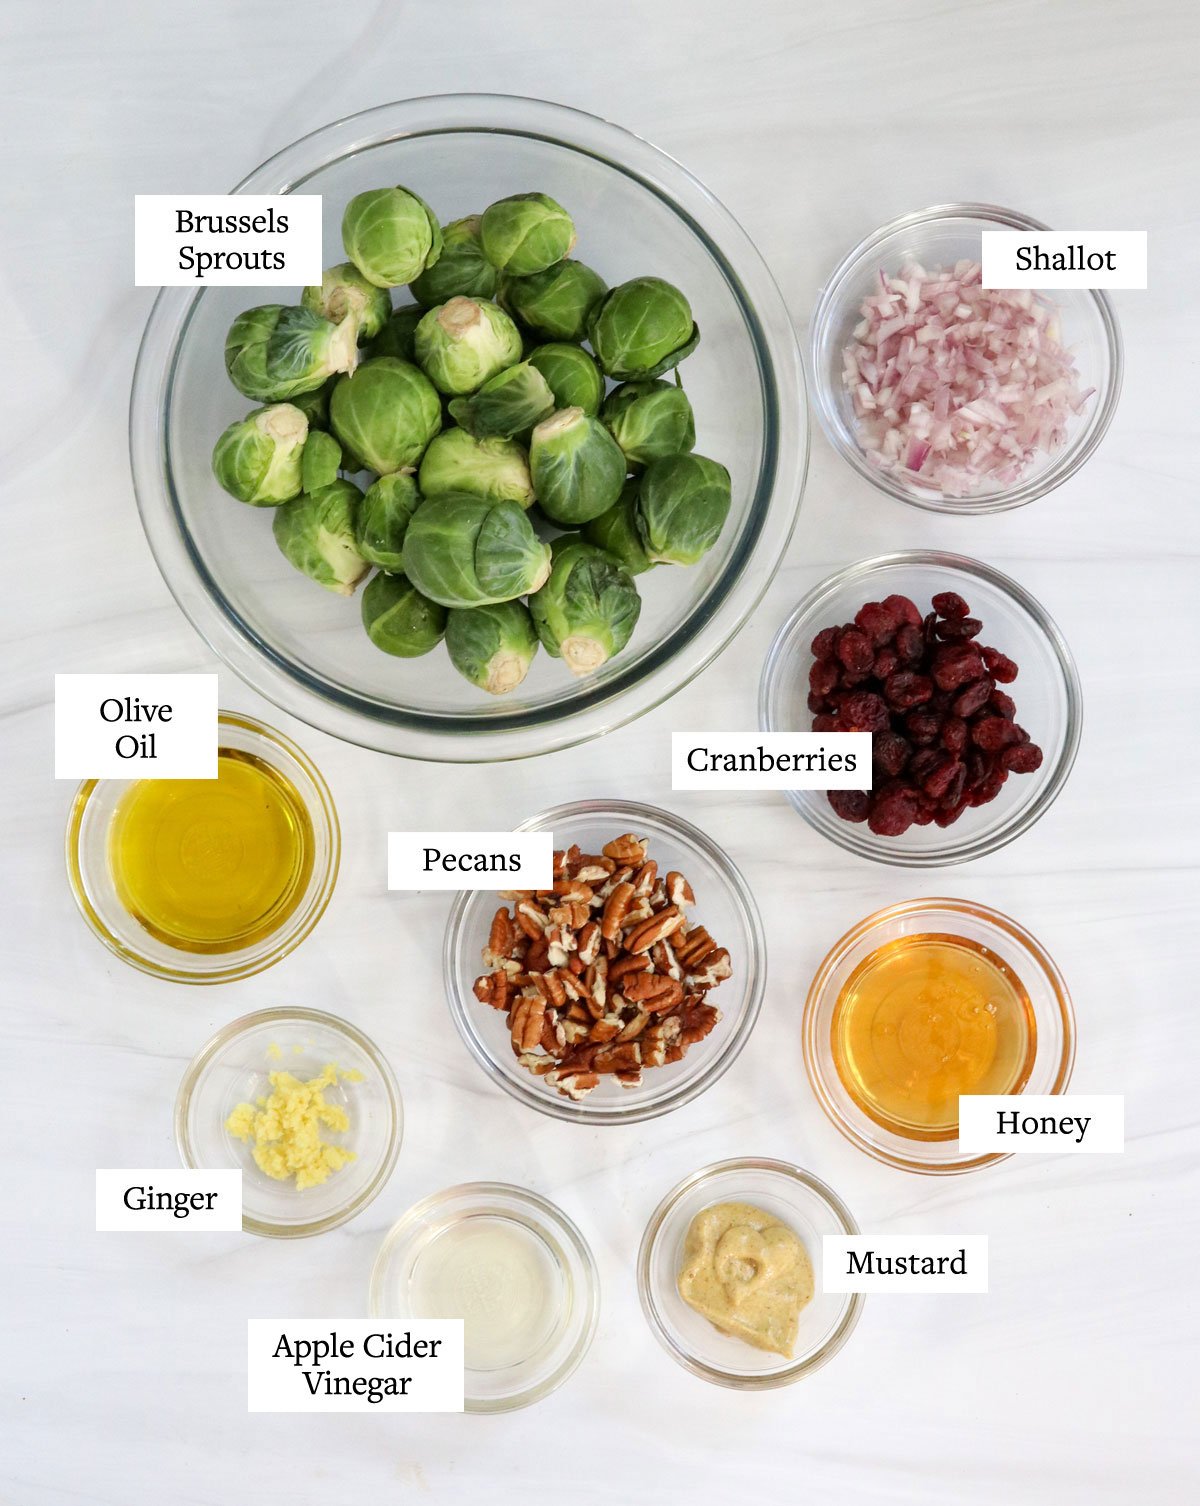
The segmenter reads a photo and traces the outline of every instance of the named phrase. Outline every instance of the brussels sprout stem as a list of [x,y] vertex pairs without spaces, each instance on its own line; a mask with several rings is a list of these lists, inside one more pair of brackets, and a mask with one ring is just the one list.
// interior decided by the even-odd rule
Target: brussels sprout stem
[[359,352],[358,341],[359,326],[358,317],[351,311],[338,323],[330,342],[331,372],[352,374],[357,369]]
[[586,637],[569,637],[562,640],[560,647],[561,657],[571,673],[577,676],[586,676],[601,666],[609,656],[604,646],[594,638]]
[[528,661],[512,651],[498,651],[488,663],[485,689],[492,694],[498,695],[505,694],[516,688],[525,678],[528,668]]
[[288,449],[303,443],[308,431],[308,420],[303,412],[289,403],[280,403],[267,408],[256,419],[257,427],[277,443]]

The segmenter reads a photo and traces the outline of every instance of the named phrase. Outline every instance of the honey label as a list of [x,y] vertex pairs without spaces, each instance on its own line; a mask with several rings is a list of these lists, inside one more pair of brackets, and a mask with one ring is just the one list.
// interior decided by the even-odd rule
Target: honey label
[[286,286],[320,285],[323,277],[321,195],[135,195],[135,286]]
[[388,832],[388,890],[547,890],[553,887],[553,834],[548,832]]
[[55,679],[55,777],[61,779],[216,779],[218,754],[218,678],[216,674],[56,674]]
[[462,1412],[464,1408],[464,1321],[460,1318],[395,1321],[372,1319],[248,1319],[248,1412],[326,1412]]
[[984,1235],[859,1235],[827,1235],[823,1237],[820,1290],[833,1293],[949,1293],[986,1293],[988,1289],[988,1238]]
[[1111,1154],[1124,1152],[1124,1095],[1016,1095],[962,1095],[959,1100],[959,1148],[965,1153]]
[[872,736],[869,732],[837,733],[685,732],[672,733],[672,788],[676,790],[793,790],[870,789],[872,785]]
[[240,1232],[242,1225],[242,1172],[237,1169],[98,1169],[96,1173],[96,1228],[98,1232]]

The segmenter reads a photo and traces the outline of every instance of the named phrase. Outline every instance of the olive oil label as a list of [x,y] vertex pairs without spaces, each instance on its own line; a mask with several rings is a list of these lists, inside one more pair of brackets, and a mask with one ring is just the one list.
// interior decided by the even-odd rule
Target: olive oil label
[[377,1319],[248,1319],[248,1412],[370,1412],[451,1413],[464,1411],[464,1322],[463,1318],[392,1321]]
[[389,832],[387,846],[387,885],[389,890],[550,890],[553,886],[553,834],[549,832]]
[[109,1169],[96,1171],[96,1228],[98,1232],[240,1232],[242,1225],[242,1174],[240,1169]]
[[951,1293],[988,1293],[988,1237],[984,1235],[859,1235],[824,1235],[822,1243],[822,1265],[817,1288],[830,1293]]
[[717,732],[677,732],[672,732],[672,788],[676,790],[821,790],[842,789],[865,790],[872,788],[872,734],[868,732],[809,733]]
[[218,737],[217,674],[55,674],[55,777],[61,779],[214,779],[217,774]]
[[960,1150],[966,1153],[1108,1154],[1124,1152],[1124,1095],[1056,1095],[962,1095],[958,1102],[958,1137]]
[[1146,231],[1055,231],[1035,229],[984,231],[981,235],[982,286],[986,288],[1029,289],[1079,288],[1084,289],[1147,289],[1148,236]]
[[134,206],[134,278],[136,286],[287,286],[321,285],[323,273],[322,240],[322,200],[320,195],[136,195]]

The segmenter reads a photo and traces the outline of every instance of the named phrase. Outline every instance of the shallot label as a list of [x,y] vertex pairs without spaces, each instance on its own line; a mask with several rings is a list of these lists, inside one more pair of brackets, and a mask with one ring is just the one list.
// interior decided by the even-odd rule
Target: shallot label
[[982,287],[1001,289],[1043,289],[1066,288],[1107,289],[1145,289],[1147,285],[1147,231],[982,231]]

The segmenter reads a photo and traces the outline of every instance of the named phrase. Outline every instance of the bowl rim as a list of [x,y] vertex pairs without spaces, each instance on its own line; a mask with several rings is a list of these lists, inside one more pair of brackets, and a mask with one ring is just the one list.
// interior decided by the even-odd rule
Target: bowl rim
[[954,1159],[939,1163],[917,1162],[875,1143],[855,1127],[838,1109],[821,1068],[816,1039],[816,1021],[834,969],[851,948],[895,918],[944,912],[954,915],[965,913],[988,923],[1018,943],[1050,985],[1062,1024],[1063,1040],[1051,1095],[1065,1094],[1073,1074],[1077,1045],[1077,1029],[1073,1001],[1060,969],[1040,942],[1022,924],[1001,911],[975,901],[943,896],[930,896],[895,903],[868,914],[844,933],[831,947],[819,965],[808,990],[801,1022],[802,1048],[806,1073],[812,1091],[827,1118],[849,1142],[874,1159],[899,1170],[934,1176],[962,1174],[1010,1159],[1013,1153],[958,1154]]
[[1072,289],[1064,291],[1088,293],[1105,337],[1109,358],[1108,381],[1090,423],[1077,428],[1074,440],[1069,438],[1050,465],[1037,476],[992,493],[960,498],[910,491],[883,470],[871,465],[861,447],[848,441],[839,418],[837,403],[818,353],[839,311],[847,278],[893,236],[940,220],[967,219],[1015,230],[1049,231],[1052,227],[1022,212],[987,203],[967,201],[936,204],[898,216],[870,232],[843,256],[824,283],[813,309],[807,356],[810,385],[820,427],[833,448],[861,476],[886,495],[926,511],[961,516],[985,515],[1021,507],[1046,495],[1075,475],[1104,439],[1116,410],[1123,386],[1124,352],[1122,336],[1113,303],[1104,289]]
[[532,1076],[510,1077],[501,1072],[470,1024],[472,1006],[483,1009],[468,991],[464,995],[455,989],[456,959],[470,903],[479,891],[463,890],[455,896],[446,924],[443,946],[443,969],[448,1007],[459,1035],[474,1061],[510,1096],[552,1118],[587,1126],[627,1125],[657,1118],[696,1099],[724,1075],[744,1050],[760,1014],[767,981],[767,953],[765,933],[756,900],[741,871],[713,839],[684,818],[647,803],[618,800],[584,800],[559,804],[526,819],[513,829],[518,832],[554,829],[555,823],[581,816],[597,818],[611,814],[618,821],[646,818],[669,828],[675,836],[698,847],[725,881],[728,893],[747,930],[750,954],[745,1006],[739,1024],[696,1076],[657,1102],[641,1104],[631,1097],[612,1100],[612,1107],[602,1108],[538,1090]]
[[344,1224],[362,1212],[383,1189],[395,1169],[403,1140],[404,1122],[403,1103],[397,1079],[385,1055],[369,1036],[345,1019],[325,1011],[299,1006],[280,1006],[255,1011],[230,1022],[209,1038],[188,1064],[176,1094],[173,1122],[176,1147],[182,1164],[189,1169],[204,1169],[196,1153],[188,1124],[192,1097],[203,1075],[224,1049],[244,1034],[263,1025],[302,1021],[324,1028],[351,1041],[369,1058],[383,1088],[390,1115],[390,1125],[387,1149],[373,1178],[354,1198],[324,1216],[304,1224],[283,1225],[242,1215],[242,1231],[272,1238],[303,1238],[319,1234]]
[[[570,107],[520,96],[478,93],[427,96],[375,106],[311,131],[269,158],[239,183],[234,192],[289,192],[334,161],[407,136],[491,130],[537,138],[595,158],[659,198],[705,248],[738,306],[756,359],[763,399],[763,445],[746,522],[729,560],[699,607],[638,663],[589,688],[578,687],[567,711],[544,708],[536,715],[486,707],[470,716],[406,711],[371,695],[345,692],[275,650],[232,611],[188,535],[173,482],[169,430],[176,362],[203,290],[164,288],[154,301],[139,348],[130,400],[129,443],[135,496],[151,552],[179,607],[210,648],[254,689],[301,721],[352,743],[401,756],[444,762],[487,762],[539,755],[587,741],[643,715],[692,681],[729,645],[761,601],[787,550],[803,498],[810,446],[807,394],[799,344],[780,290],[749,236],[716,197],[674,159],[626,129]],[[678,679],[678,657],[693,652]],[[718,227],[711,234],[699,220],[701,213]]]
[[789,1385],[821,1368],[842,1349],[859,1321],[866,1297],[860,1292],[852,1293],[840,1320],[815,1353],[780,1370],[759,1375],[740,1375],[709,1364],[676,1343],[666,1328],[651,1278],[651,1261],[667,1219],[686,1196],[723,1175],[738,1172],[762,1172],[799,1183],[827,1207],[848,1237],[861,1233],[852,1212],[828,1184],[797,1165],[775,1158],[735,1157],[706,1165],[679,1182],[662,1198],[646,1224],[636,1262],[639,1299],[646,1322],[666,1352],[690,1373],[720,1386],[740,1390],[769,1390]]
[[758,723],[763,732],[804,730],[775,725],[776,700],[788,658],[794,653],[799,639],[802,653],[810,652],[804,637],[823,604],[851,582],[864,582],[880,569],[905,566],[945,568],[986,583],[1020,607],[1052,649],[1065,687],[1065,731],[1062,751],[1038,794],[1016,820],[986,836],[954,843],[953,828],[945,828],[944,845],[919,851],[889,850],[865,839],[855,823],[839,821],[836,827],[818,824],[804,795],[822,792],[785,790],[784,796],[812,829],[854,855],[889,866],[927,868],[967,862],[996,852],[1028,831],[1058,798],[1073,768],[1081,742],[1084,712],[1082,686],[1075,659],[1057,623],[1035,597],[1005,572],[971,557],[933,549],[911,549],[874,556],[847,564],[812,587],[782,623],[768,649],[759,682]]
[[221,726],[238,727],[263,742],[266,753],[280,749],[300,767],[311,784],[316,798],[315,806],[305,805],[316,828],[319,819],[329,850],[323,873],[313,872],[313,896],[307,908],[298,907],[279,928],[256,945],[261,948],[221,954],[229,959],[225,965],[200,973],[186,967],[187,952],[179,950],[179,964],[173,967],[142,954],[108,927],[90,898],[80,853],[80,837],[90,803],[100,788],[111,784],[140,782],[132,769],[128,778],[87,779],[75,789],[64,835],[64,854],[69,887],[78,909],[91,931],[113,954],[136,969],[151,976],[186,985],[215,985],[250,977],[271,968],[297,948],[314,931],[329,906],[341,867],[341,829],[336,807],[328,783],[308,754],[283,732],[246,713],[221,709],[217,710],[218,746]]
[[475,1181],[450,1185],[419,1200],[403,1212],[387,1229],[375,1255],[368,1280],[368,1309],[371,1317],[388,1318],[380,1294],[384,1268],[394,1257],[396,1247],[411,1239],[415,1225],[442,1206],[465,1200],[510,1200],[530,1210],[557,1233],[578,1259],[583,1278],[580,1328],[561,1364],[546,1379],[503,1398],[484,1400],[465,1398],[464,1409],[467,1413],[494,1414],[517,1410],[540,1401],[560,1388],[578,1369],[590,1349],[598,1327],[601,1299],[599,1272],[591,1246],[575,1222],[554,1202],[529,1188],[511,1183],[492,1181]]

